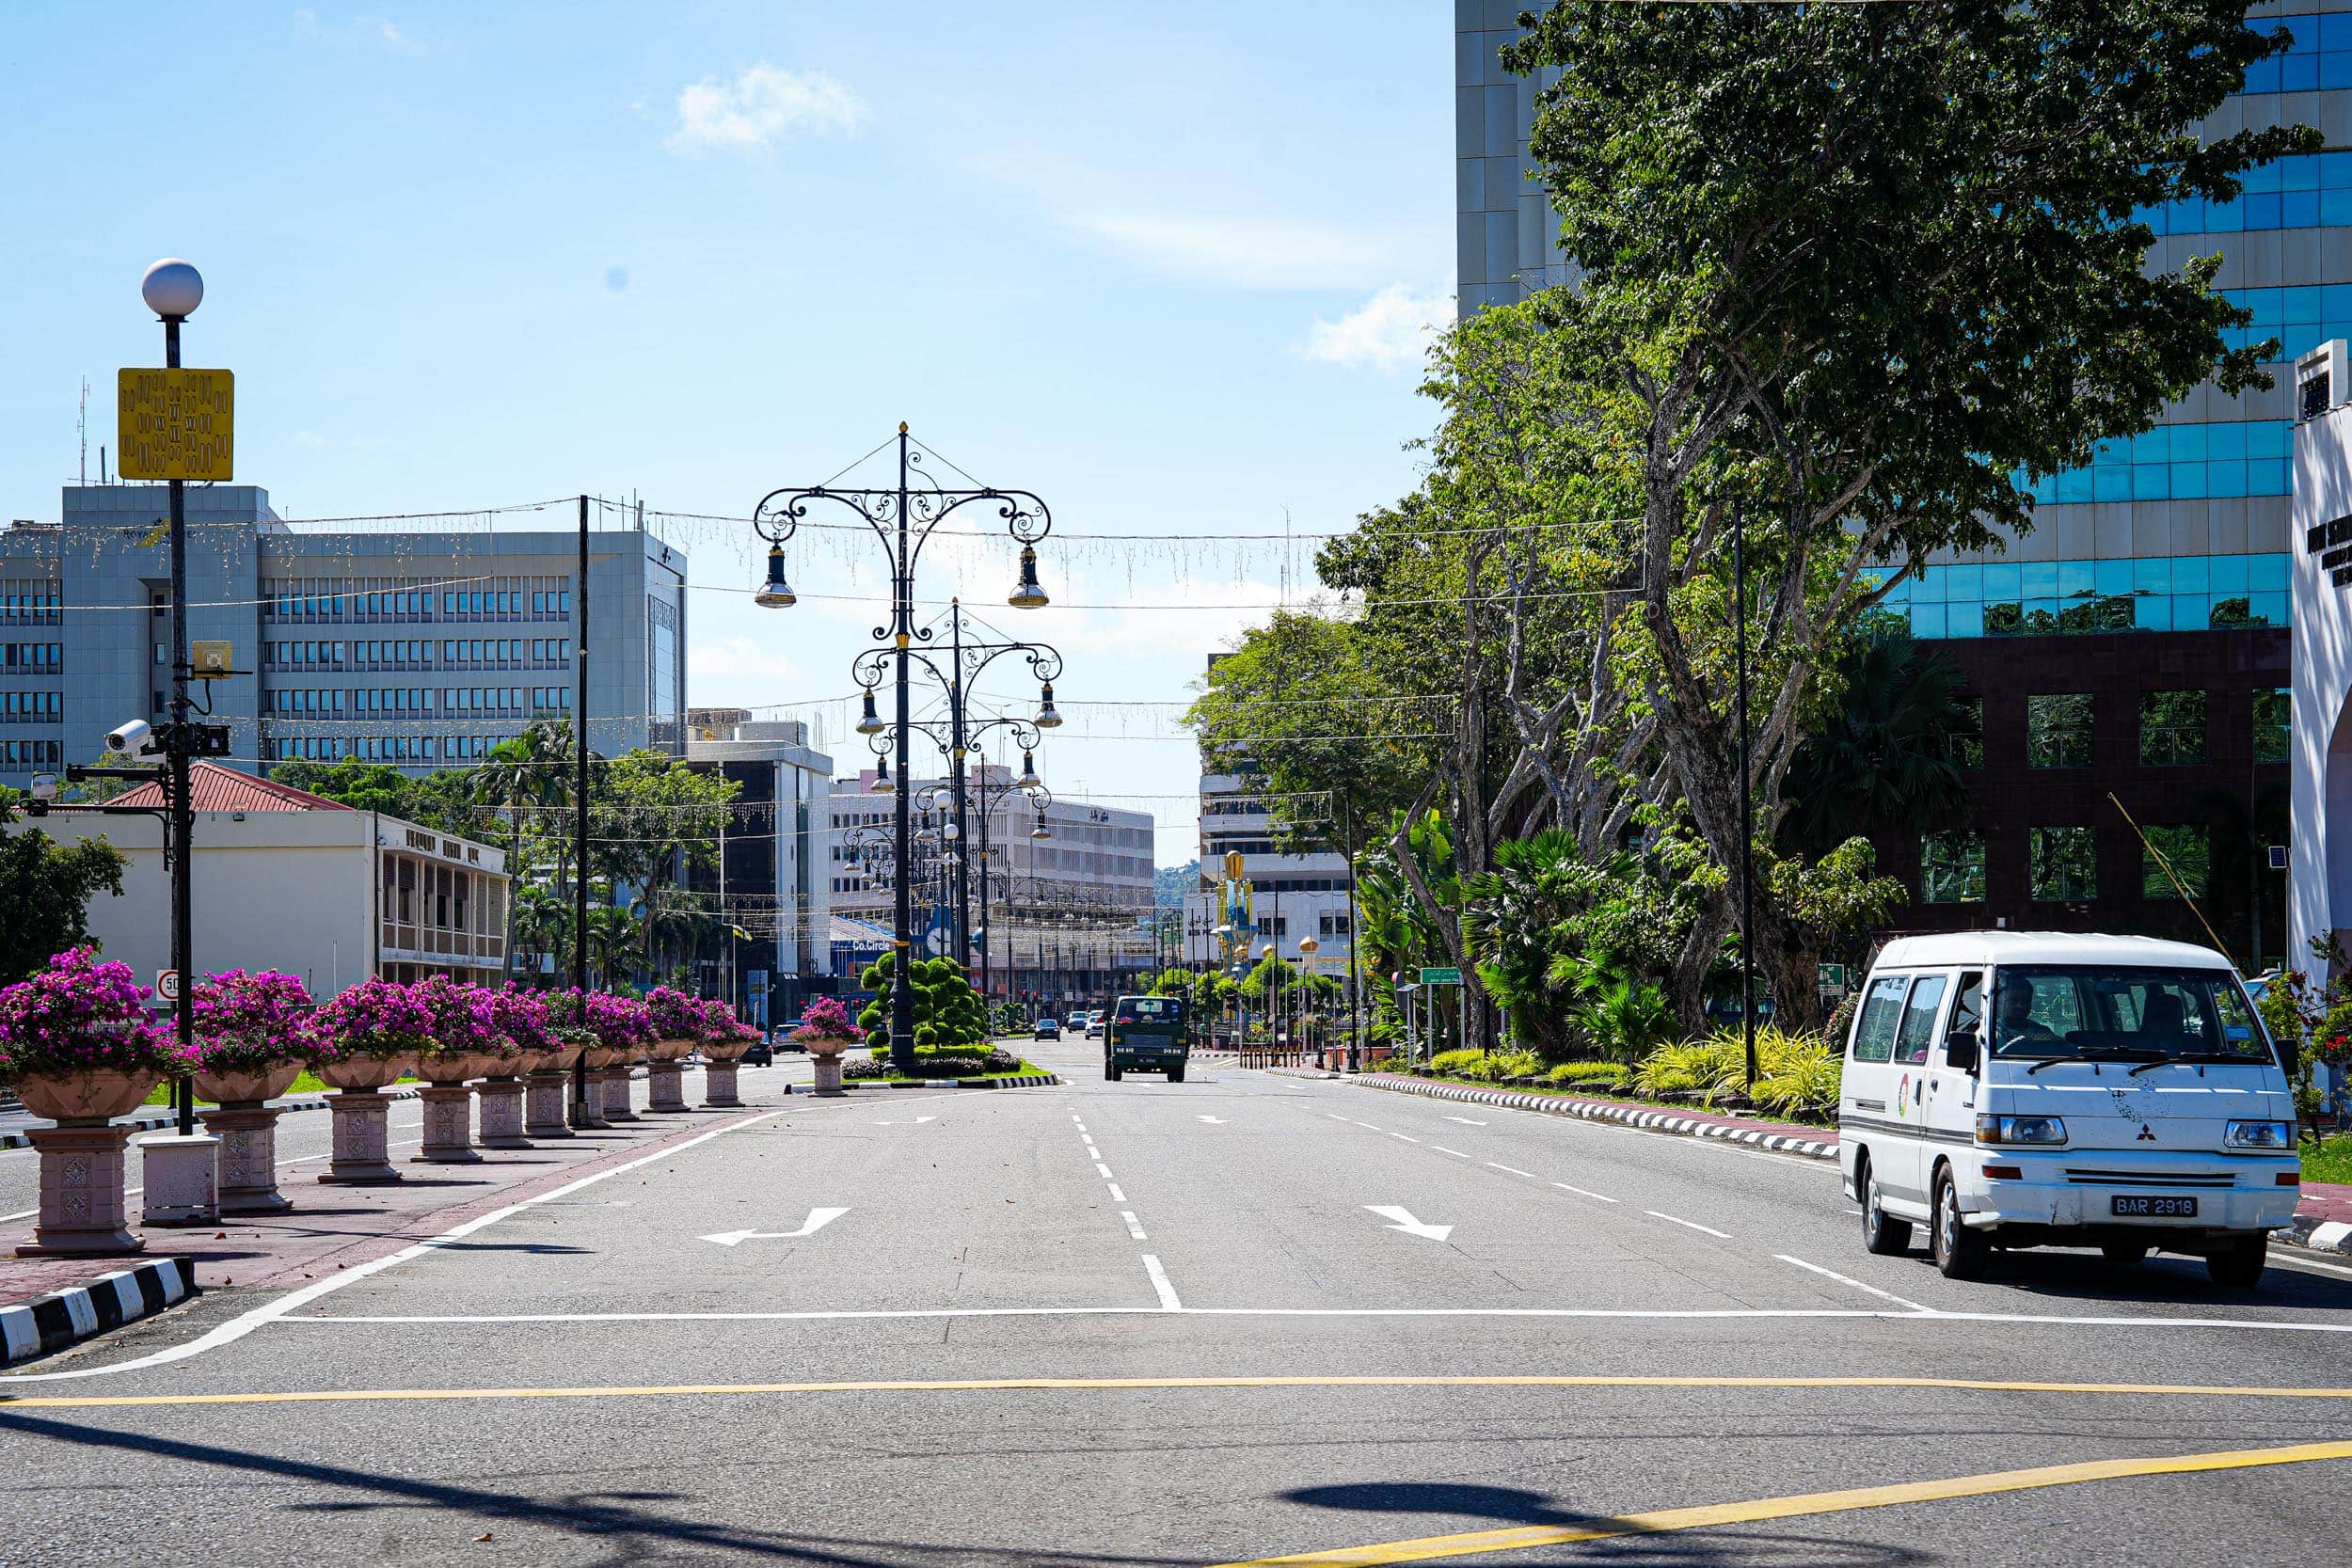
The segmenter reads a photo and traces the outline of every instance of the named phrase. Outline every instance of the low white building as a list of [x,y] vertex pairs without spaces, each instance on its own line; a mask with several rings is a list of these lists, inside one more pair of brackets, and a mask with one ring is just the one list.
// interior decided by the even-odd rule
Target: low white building
[[[404,982],[437,973],[493,985],[504,976],[509,888],[501,850],[203,762],[193,766],[192,955],[197,974],[272,969],[296,975],[321,999],[372,975]],[[156,816],[81,813],[60,806],[33,824],[59,842],[103,835],[127,858],[121,897],[99,895],[88,907],[88,927],[106,958],[127,961],[149,986],[170,963],[170,891],[161,849],[164,823]],[[118,798],[116,805],[162,805],[161,789],[149,784]]]

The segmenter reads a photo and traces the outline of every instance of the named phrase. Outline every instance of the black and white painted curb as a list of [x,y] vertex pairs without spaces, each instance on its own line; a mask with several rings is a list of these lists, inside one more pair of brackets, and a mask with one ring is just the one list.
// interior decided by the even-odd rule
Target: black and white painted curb
[[2274,1233],[2276,1239],[2286,1243],[2312,1250],[2352,1256],[2352,1223],[2327,1220],[2317,1216],[2298,1216],[2286,1229]]
[[194,1294],[193,1263],[186,1259],[163,1258],[95,1278],[85,1284],[49,1293],[22,1304],[0,1307],[0,1332],[5,1334],[5,1365],[53,1353],[87,1338],[153,1314]]
[[[917,1089],[935,1088],[1018,1088],[1057,1085],[1062,1081],[1054,1073],[1037,1073],[1004,1077],[956,1078],[927,1079],[908,1082],[846,1081],[842,1086],[846,1090]],[[808,1086],[797,1085],[787,1085],[787,1093],[808,1094],[813,1092]]]
[[[176,1116],[167,1109],[157,1109],[128,1118],[119,1118],[115,1124],[128,1127],[139,1132],[158,1131],[176,1125]],[[288,1113],[326,1109],[331,1096],[316,1095],[278,1101],[278,1108]],[[22,1128],[0,1132],[0,1149],[31,1148],[31,1139]],[[382,1098],[393,1100],[412,1100],[418,1098],[418,1085],[405,1085],[378,1091]]]
[[1524,1109],[1683,1135],[1711,1138],[1803,1157],[1835,1162],[1838,1156],[1838,1144],[1752,1129],[1737,1128],[1657,1109],[1604,1101],[1423,1081],[1382,1074],[1360,1076],[1347,1080],[1361,1086],[1507,1108]]

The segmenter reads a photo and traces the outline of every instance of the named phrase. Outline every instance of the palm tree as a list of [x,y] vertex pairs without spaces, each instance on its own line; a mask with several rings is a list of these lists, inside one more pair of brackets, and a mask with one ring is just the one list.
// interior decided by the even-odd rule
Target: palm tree
[[1947,830],[1963,818],[1969,795],[1962,771],[1963,749],[1980,734],[1974,708],[1958,698],[1962,676],[1939,653],[1924,653],[1906,631],[1875,639],[1841,658],[1837,670],[1845,687],[1840,704],[1820,731],[1801,743],[1790,762],[1786,791],[1792,803],[1784,834],[1799,850],[1818,856],[1858,834],[1904,835]]
[[588,916],[588,942],[591,958],[596,961],[602,984],[609,990],[616,983],[623,961],[640,944],[644,924],[627,910],[609,904],[590,909]]

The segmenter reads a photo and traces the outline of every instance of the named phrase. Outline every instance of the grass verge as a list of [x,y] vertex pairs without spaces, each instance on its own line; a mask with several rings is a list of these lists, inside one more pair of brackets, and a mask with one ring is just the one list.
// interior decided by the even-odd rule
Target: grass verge
[[[313,1095],[332,1092],[312,1071],[305,1069],[296,1078],[287,1091],[290,1096]],[[171,1085],[167,1081],[150,1092],[144,1103],[151,1105],[164,1105],[171,1103]],[[413,1077],[405,1075],[398,1082],[405,1084],[418,1082]],[[211,1105],[213,1101],[199,1100],[199,1105]]]
[[2300,1144],[2301,1174],[2306,1181],[2328,1183],[2352,1184],[2352,1132],[2345,1132],[2316,1142],[2307,1139]]

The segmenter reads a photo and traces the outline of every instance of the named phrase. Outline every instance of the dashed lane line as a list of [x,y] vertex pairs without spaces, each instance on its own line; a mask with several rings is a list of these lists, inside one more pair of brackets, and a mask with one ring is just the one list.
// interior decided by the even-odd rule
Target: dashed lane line
[[1389,1135],[1409,1143],[1420,1144],[1422,1140],[1404,1133],[1391,1132]]
[[1183,1310],[1180,1299],[1160,1260],[1156,1255],[1142,1255],[1142,1261],[1155,1291],[1162,1310],[1172,1313]]
[[1147,1240],[1146,1233],[1140,1225],[1135,1213],[1131,1212],[1121,1211],[1120,1217],[1127,1225],[1132,1238],[1137,1240]]
[[1443,1146],[1429,1145],[1432,1150],[1466,1160],[1472,1157],[1461,1151]]
[[1584,1197],[1609,1204],[1619,1204],[1620,1199],[1566,1183],[1558,1181],[1550,1181],[1550,1185]]
[[2352,1401],[2352,1387],[2054,1382],[1956,1379],[1892,1375],[1798,1376],[1550,1374],[1277,1374],[1087,1378],[1068,1377],[811,1381],[790,1383],[365,1389],[352,1388],[129,1395],[39,1395],[8,1400],[0,1410],[82,1409],[294,1403],[437,1402],[469,1401],[807,1395],[848,1393],[964,1393],[1305,1388],[1436,1388],[1808,1390],[1884,1389],[2000,1394],[2030,1393],[2123,1398]]
[[1109,1196],[1116,1202],[1124,1202],[1128,1200],[1121,1187],[1117,1182],[1109,1182],[1108,1187]]
[[1217,1565],[1221,1568],[1369,1568],[1575,1543],[1644,1537],[1715,1528],[2150,1476],[2188,1474],[2352,1459],[2352,1442],[2340,1441],[2162,1457],[2105,1460],[1803,1495],[1655,1511],[1568,1526],[1524,1526],[1281,1556]]
[[1720,1239],[1730,1240],[1729,1234],[1699,1223],[1660,1212],[1645,1210],[1645,1213]]
[[1543,1180],[1529,1172],[1490,1161],[1484,1163],[1490,1168],[1531,1180]]

